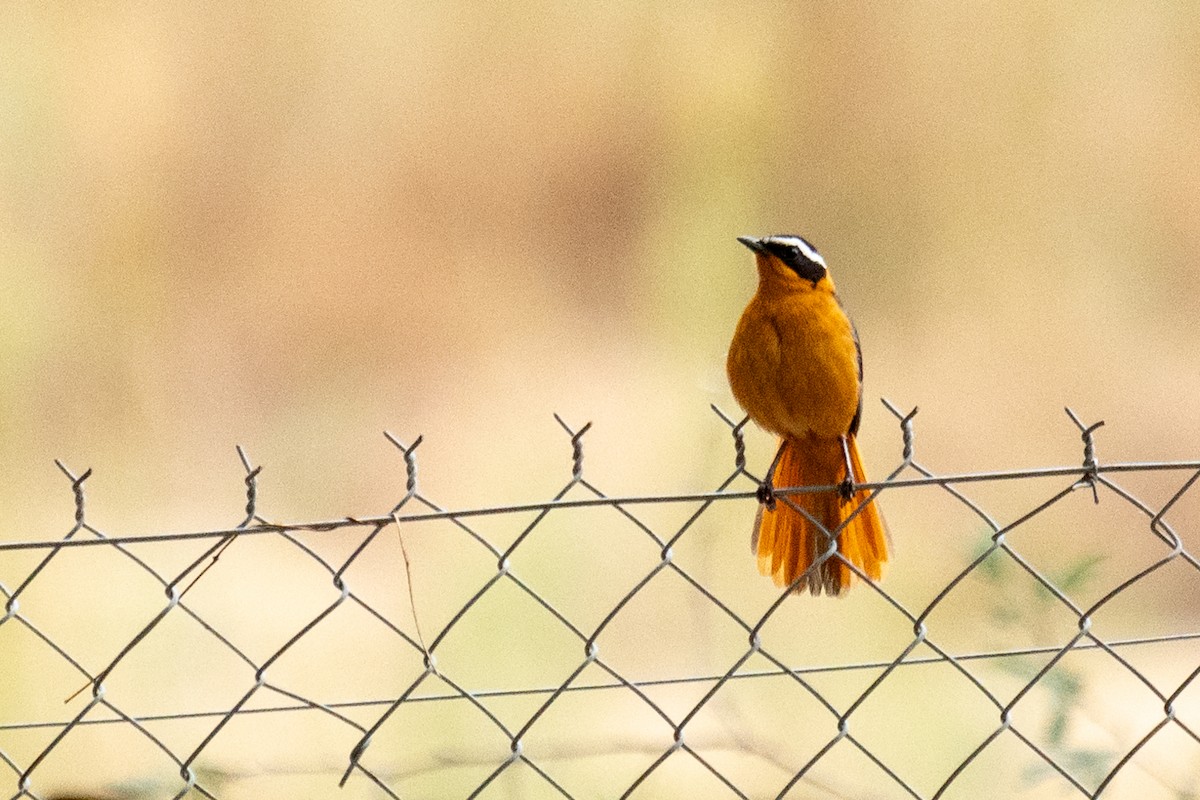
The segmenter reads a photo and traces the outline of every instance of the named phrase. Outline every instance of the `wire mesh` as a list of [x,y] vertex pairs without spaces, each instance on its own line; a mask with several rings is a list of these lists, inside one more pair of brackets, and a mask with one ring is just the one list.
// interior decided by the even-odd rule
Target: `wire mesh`
[[[758,480],[747,468],[744,425],[712,407],[732,436],[733,466],[710,492],[610,497],[583,476],[585,433],[558,419],[572,446],[571,476],[549,500],[497,507],[446,510],[418,491],[417,447],[386,434],[404,459],[406,491],[386,514],[290,524],[271,523],[257,512],[259,468],[239,446],[246,490],[245,515],[231,528],[144,536],[111,536],[88,522],[85,488],[90,475],[58,463],[74,496],[74,523],[57,539],[0,543],[0,665],[0,777],[7,773],[13,798],[60,797],[65,790],[107,796],[219,797],[322,793],[339,785],[349,797],[977,797],[1007,770],[1012,785],[992,796],[1125,796],[1131,785],[1170,797],[1194,796],[1200,784],[1200,654],[1194,599],[1200,563],[1168,519],[1200,477],[1200,462],[1100,463],[1089,426],[1067,409],[1085,444],[1080,466],[938,475],[914,457],[914,416],[884,401],[903,433],[900,464],[870,487],[891,502],[921,491],[933,514],[973,531],[979,548],[921,592],[861,578],[852,600],[814,601],[760,584],[751,596],[704,552],[733,525],[745,535]],[[1144,561],[1096,569],[1118,540],[1079,523],[1037,526],[1062,507],[1079,520],[1081,498],[1103,508]],[[1161,476],[1171,489],[1165,501],[1149,505],[1121,483],[1130,476]],[[993,514],[970,491],[995,486],[1021,508]],[[1145,604],[1166,605],[1168,625],[1143,625]],[[456,576],[414,589],[413,574]],[[838,487],[792,487],[776,492],[837,491]],[[255,784],[264,773],[296,783]],[[1079,558],[1056,558],[1075,546]]]

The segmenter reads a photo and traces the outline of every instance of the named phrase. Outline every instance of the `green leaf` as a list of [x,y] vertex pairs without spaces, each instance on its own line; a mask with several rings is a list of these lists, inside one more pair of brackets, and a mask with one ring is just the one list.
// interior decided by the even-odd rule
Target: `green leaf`
[[1071,591],[1080,588],[1090,581],[1095,577],[1098,568],[1106,559],[1105,555],[1095,554],[1083,558],[1052,579],[1056,586],[1063,592]]

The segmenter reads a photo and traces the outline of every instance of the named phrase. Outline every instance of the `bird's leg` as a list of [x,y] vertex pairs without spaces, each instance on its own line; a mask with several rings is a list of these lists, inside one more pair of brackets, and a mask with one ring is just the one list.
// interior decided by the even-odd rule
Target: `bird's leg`
[[775,511],[776,503],[774,489],[774,477],[776,469],[787,446],[787,439],[782,439],[780,445],[764,479],[756,491],[756,496],[759,502],[769,511]]
[[852,462],[850,455],[848,436],[841,435],[840,440],[845,461],[846,473],[845,479],[839,484],[838,491],[843,502],[847,502],[853,497],[856,488],[854,482]]

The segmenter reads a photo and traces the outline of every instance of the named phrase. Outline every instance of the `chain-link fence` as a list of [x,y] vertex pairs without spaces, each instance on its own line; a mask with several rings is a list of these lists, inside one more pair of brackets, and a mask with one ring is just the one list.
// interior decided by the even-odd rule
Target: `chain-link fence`
[[387,514],[302,524],[270,523],[256,508],[260,468],[240,449],[248,495],[245,516],[235,528],[136,537],[107,534],[88,522],[85,492],[89,475],[58,464],[74,491],[75,524],[61,537],[0,543],[0,666],[0,786],[7,774],[12,797],[320,797],[465,797],[1195,797],[1200,791],[1200,572],[1184,537],[1199,517],[1189,501],[1200,463],[1102,463],[1095,458],[1091,427],[1071,416],[1085,443],[1082,465],[969,474],[936,474],[914,457],[913,418],[885,402],[904,433],[900,464],[876,484],[900,553],[882,585],[862,580],[846,599],[796,597],[756,576],[747,544],[757,478],[748,471],[743,426],[713,407],[732,433],[733,467],[709,492],[610,497],[583,475],[585,433],[559,420],[574,449],[571,476],[550,500],[494,508],[444,509],[418,490],[417,439],[407,444],[388,434],[408,469],[406,491]]

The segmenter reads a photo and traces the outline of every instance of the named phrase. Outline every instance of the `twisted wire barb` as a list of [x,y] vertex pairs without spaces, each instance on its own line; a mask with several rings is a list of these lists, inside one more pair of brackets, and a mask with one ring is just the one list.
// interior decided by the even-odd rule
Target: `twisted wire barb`
[[577,431],[573,430],[556,412],[553,417],[571,438],[572,450],[572,479],[577,482],[582,479],[582,469],[583,455],[582,438],[593,425],[590,421]]
[[1103,420],[1097,422],[1089,426],[1084,424],[1071,408],[1066,407],[1065,411],[1075,425],[1079,428],[1084,445],[1083,467],[1086,472],[1080,481],[1091,487],[1095,504],[1099,504],[1099,496],[1096,484],[1098,473],[1098,465],[1095,455],[1095,447],[1093,433],[1105,424]]

